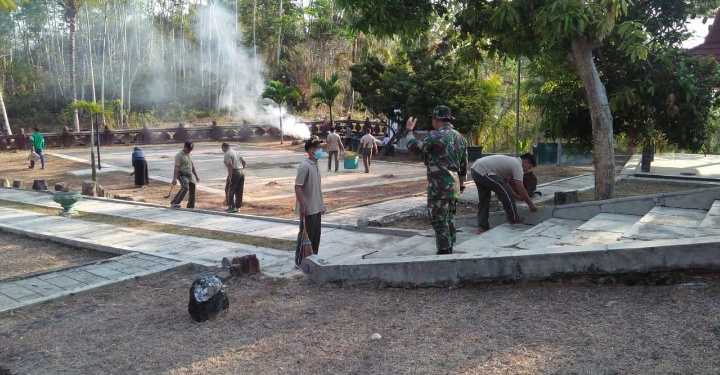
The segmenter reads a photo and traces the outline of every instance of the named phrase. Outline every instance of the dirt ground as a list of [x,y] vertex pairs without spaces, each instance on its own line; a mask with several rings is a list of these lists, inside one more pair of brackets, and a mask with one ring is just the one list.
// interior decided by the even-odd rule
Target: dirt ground
[[[87,169],[89,165],[46,155],[46,168],[42,170],[38,168],[28,169],[27,152],[0,152],[0,162],[3,166],[0,177],[12,181],[16,179],[23,180],[26,189],[30,189],[35,179],[45,179],[49,189],[53,191],[55,183],[63,182],[73,190],[81,190],[83,181],[90,180],[90,176],[73,176],[66,172],[76,170]],[[133,184],[133,179],[123,172],[106,172],[98,175],[97,182],[109,192],[110,197],[126,198],[131,197],[135,200],[167,206],[171,198],[164,198],[170,191],[171,184],[155,180],[145,187],[139,188]],[[331,211],[353,206],[407,196],[407,191],[423,191],[426,185],[423,180],[385,185],[384,189],[372,189],[371,194],[364,190],[353,188],[333,192],[324,197],[327,205]],[[253,202],[252,199],[245,199],[241,211],[244,214],[275,217],[294,218],[294,197],[285,198]],[[197,194],[195,209],[222,211],[227,208],[223,195],[204,192]],[[282,145],[275,142],[256,142],[254,146],[270,147],[301,151],[301,146],[293,146],[289,141]],[[421,163],[417,158],[406,154],[398,154],[385,159],[389,161],[413,163]],[[267,186],[268,194],[283,194],[275,190],[273,186]],[[294,193],[288,190],[288,196]],[[253,195],[262,196],[262,192]]]
[[[277,280],[264,277],[233,279],[227,283],[231,307],[209,323],[193,323],[187,312],[188,289],[196,272],[186,269],[155,275],[0,315],[0,375],[7,369],[14,374],[476,374],[578,375],[583,374],[718,374],[720,345],[720,275],[677,275],[631,279],[608,277],[584,277],[554,282],[524,282],[471,285],[459,288],[403,289],[309,284],[304,277]],[[0,279],[102,259],[105,255],[0,232]],[[0,152],[1,177],[82,183],[70,178],[64,171],[86,167],[52,157],[46,170],[28,170],[21,155]],[[589,172],[586,168],[541,166],[537,174],[541,182]],[[104,174],[102,184],[117,194],[137,194],[122,173],[115,184]],[[620,183],[618,195],[675,190],[679,185],[652,188]],[[292,202],[264,202],[262,207],[246,207],[282,215]],[[165,196],[170,185],[158,183],[148,189],[159,189],[152,196]],[[217,196],[202,204],[220,209],[222,197]],[[370,339],[374,332],[383,336],[378,342]],[[363,196],[354,190],[349,196]]]
[[[401,289],[310,285],[305,279],[277,280],[262,278],[234,279],[228,283],[230,308],[212,321],[197,324],[187,314],[188,291],[193,271],[171,272],[5,314],[0,316],[0,365],[22,374],[461,374],[523,374],[534,375],[615,374],[717,374],[720,358],[717,354],[720,337],[720,283],[717,276],[685,277],[679,285],[599,285],[584,279],[560,283],[524,283],[476,285],[461,288]],[[371,334],[379,333],[382,339],[372,342]]]

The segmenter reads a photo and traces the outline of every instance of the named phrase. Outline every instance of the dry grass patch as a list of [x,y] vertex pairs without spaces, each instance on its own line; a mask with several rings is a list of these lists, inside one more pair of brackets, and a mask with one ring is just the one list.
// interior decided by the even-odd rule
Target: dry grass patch
[[[720,359],[716,354],[720,330],[716,301],[720,299],[720,285],[716,276],[685,279],[702,287],[666,286],[606,286],[547,283],[520,283],[505,285],[478,285],[455,289],[372,289],[334,285],[314,286],[304,280],[236,279],[227,283],[231,308],[212,321],[197,325],[187,314],[187,294],[193,272],[175,271],[71,298],[59,300],[0,316],[0,364],[20,373],[71,374],[361,374],[557,374],[716,374]],[[374,331],[383,335],[380,341],[369,340]]]
[[0,276],[0,280],[53,269],[68,267],[88,262],[97,261],[111,257],[111,255],[88,250],[75,248],[46,241],[40,241],[0,230]]

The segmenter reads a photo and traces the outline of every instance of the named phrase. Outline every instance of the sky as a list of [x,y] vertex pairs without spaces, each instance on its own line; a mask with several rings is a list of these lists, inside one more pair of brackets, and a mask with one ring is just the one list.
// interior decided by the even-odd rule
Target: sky
[[689,31],[693,32],[694,36],[688,40],[684,44],[683,42],[683,47],[687,48],[691,48],[700,44],[703,42],[705,37],[708,33],[708,26],[714,21],[710,18],[707,23],[702,25],[702,19],[696,19],[688,22],[687,26]]

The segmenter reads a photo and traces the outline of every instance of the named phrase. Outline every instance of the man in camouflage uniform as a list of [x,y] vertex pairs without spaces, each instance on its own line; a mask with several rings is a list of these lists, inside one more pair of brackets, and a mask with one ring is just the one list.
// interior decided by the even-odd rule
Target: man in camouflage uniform
[[[464,191],[467,171],[467,142],[461,134],[454,129],[450,121],[454,120],[449,107],[440,105],[436,107],[430,116],[434,130],[421,140],[416,140],[413,133],[417,119],[410,116],[406,124],[407,134],[407,148],[412,152],[422,154],[427,167],[428,195],[428,205],[430,220],[436,235],[437,254],[453,254],[453,245],[456,241],[456,230],[454,224],[454,219],[458,195]],[[458,173],[458,180],[454,177],[453,172]]]

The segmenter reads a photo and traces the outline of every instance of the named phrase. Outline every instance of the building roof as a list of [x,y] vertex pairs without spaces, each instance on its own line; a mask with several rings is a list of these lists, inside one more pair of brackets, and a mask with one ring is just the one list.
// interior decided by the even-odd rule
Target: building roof
[[716,61],[720,61],[720,27],[715,27],[716,25],[720,26],[720,11],[719,9],[707,35],[703,43],[688,50],[689,53],[694,56],[702,56],[713,55]]

